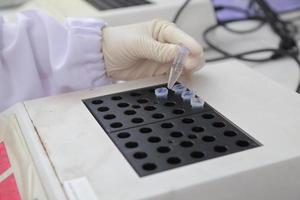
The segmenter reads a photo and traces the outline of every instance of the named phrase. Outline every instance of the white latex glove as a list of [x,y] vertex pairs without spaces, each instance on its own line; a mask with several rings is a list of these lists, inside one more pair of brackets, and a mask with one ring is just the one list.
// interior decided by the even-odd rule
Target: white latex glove
[[173,23],[163,20],[155,20],[143,23],[121,26],[104,28],[103,33],[103,48],[104,58],[106,66],[107,74],[114,79],[122,80],[126,80],[142,78],[152,76],[168,74],[172,63],[178,50],[178,45],[181,44],[187,47],[191,53],[185,60],[183,74],[190,74],[200,68],[204,65],[204,58],[202,46],[191,37],[176,27]]

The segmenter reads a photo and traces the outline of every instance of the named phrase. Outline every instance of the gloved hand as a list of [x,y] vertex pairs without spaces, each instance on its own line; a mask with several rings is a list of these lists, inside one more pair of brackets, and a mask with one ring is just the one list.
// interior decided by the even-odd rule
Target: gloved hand
[[107,27],[103,29],[103,51],[107,74],[114,79],[123,80],[137,79],[152,76],[161,75],[169,73],[171,65],[177,53],[179,44],[186,46],[191,52],[189,56],[185,60],[183,74],[189,74],[196,70],[201,68],[204,64],[204,57],[202,47],[191,37],[176,27],[173,23],[163,20],[154,20],[152,21],[143,23],[113,27]]

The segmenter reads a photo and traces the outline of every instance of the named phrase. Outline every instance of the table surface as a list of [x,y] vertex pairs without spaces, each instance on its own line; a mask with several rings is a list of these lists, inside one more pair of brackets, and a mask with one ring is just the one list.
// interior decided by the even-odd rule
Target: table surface
[[[242,52],[246,50],[250,50],[278,46],[278,37],[274,34],[272,32],[268,26],[265,26],[255,33],[240,35],[234,34],[224,30],[217,30],[211,37],[219,46],[231,52]],[[28,2],[19,7],[1,10],[0,13],[8,18],[12,19],[17,12],[28,9],[41,9],[46,10],[55,17],[61,20],[68,15],[65,12],[66,9],[74,9],[74,13],[79,16],[82,16],[86,12],[88,16],[92,15],[98,11],[87,5],[85,6],[79,1],[72,1],[70,6],[70,1],[50,0],[52,1],[42,0],[29,0]],[[244,64],[272,79],[290,90],[294,90],[297,86],[300,76],[299,68],[295,62],[289,58],[285,58],[279,60],[261,63],[256,63],[244,62]],[[251,23],[244,22],[235,24],[236,29],[251,27]],[[218,54],[208,50],[206,54],[208,58],[217,57]],[[299,15],[299,11],[298,13],[292,13],[293,17]],[[298,44],[300,44],[300,35],[298,35]],[[298,25],[300,25],[300,20],[298,20]],[[217,61],[221,63],[225,61]]]

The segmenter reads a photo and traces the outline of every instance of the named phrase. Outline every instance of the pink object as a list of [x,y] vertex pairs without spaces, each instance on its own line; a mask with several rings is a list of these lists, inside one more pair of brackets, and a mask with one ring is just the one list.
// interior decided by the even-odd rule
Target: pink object
[[13,174],[10,174],[5,180],[0,183],[0,200],[21,200],[20,194],[17,186],[15,178]]
[[[7,152],[3,141],[2,143],[1,141],[0,146],[0,175],[10,168],[10,164]],[[1,197],[0,200],[2,200]]]

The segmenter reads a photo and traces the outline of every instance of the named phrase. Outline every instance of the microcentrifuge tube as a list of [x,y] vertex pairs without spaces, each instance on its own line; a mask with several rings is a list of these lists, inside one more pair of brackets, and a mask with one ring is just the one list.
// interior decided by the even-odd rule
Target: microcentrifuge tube
[[157,98],[167,98],[168,94],[168,89],[164,87],[159,88],[155,89],[155,94]]
[[202,109],[204,107],[205,101],[199,97],[192,97],[191,100],[191,104],[192,108],[198,108]]
[[194,95],[194,93],[192,91],[188,90],[184,91],[181,95],[182,99],[186,101],[190,101]]
[[174,85],[172,89],[175,93],[176,94],[181,95],[182,93],[182,92],[186,91],[187,88],[183,85],[181,84],[178,84]]
[[188,48],[184,46],[180,45],[176,56],[174,60],[170,71],[168,83],[167,87],[170,89],[172,89],[172,88],[178,79],[182,72],[183,70],[185,57],[186,58],[190,52]]

